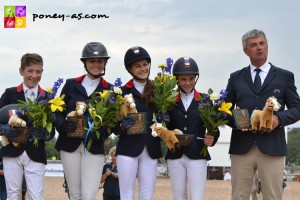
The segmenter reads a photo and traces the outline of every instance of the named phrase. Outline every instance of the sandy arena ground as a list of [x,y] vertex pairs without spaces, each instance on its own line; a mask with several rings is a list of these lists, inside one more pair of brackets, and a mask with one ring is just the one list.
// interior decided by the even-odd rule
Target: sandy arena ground
[[[215,180],[211,180],[207,182],[205,200],[230,200],[231,186],[229,181]],[[64,188],[62,187],[63,183],[63,177],[46,177],[45,186],[45,200],[68,200],[67,194],[64,192]],[[164,179],[158,178],[156,185],[156,190],[154,195],[153,200],[173,200],[171,188],[170,181],[169,179]],[[284,191],[283,200],[295,200],[300,199],[300,182],[287,182],[287,186]],[[101,188],[99,191],[98,200],[102,200],[102,194],[103,190]],[[135,199],[137,199],[137,195],[136,197]]]

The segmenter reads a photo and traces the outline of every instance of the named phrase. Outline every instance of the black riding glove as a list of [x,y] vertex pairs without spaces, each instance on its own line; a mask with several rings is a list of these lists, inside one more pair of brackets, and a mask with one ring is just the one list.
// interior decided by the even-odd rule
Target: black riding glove
[[101,126],[98,130],[100,133],[100,138],[104,139],[103,140],[107,139],[110,134],[109,134],[108,130],[108,126],[104,125],[106,126]]
[[134,124],[135,124],[136,121],[137,120],[131,117],[125,117],[122,121],[120,125],[121,129],[124,130],[128,128]]
[[78,122],[72,119],[69,118],[65,120],[62,125],[62,130],[67,133],[72,133],[76,130],[78,126]]
[[170,122],[170,115],[166,112],[165,112],[161,114],[157,114],[156,119],[158,123],[162,123],[163,120],[165,122],[168,123]]
[[0,132],[10,140],[11,139],[15,138],[20,135],[20,131],[15,128],[11,127],[11,126],[7,124],[5,125],[0,125]]
[[29,131],[30,135],[31,135],[38,139],[39,140],[45,140],[49,139],[50,135],[50,134],[47,130],[46,128],[36,126],[32,126]]

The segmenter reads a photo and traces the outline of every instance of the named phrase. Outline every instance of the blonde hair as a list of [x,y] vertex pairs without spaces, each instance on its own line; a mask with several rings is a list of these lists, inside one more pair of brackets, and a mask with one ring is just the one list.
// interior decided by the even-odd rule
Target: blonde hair
[[111,156],[111,154],[116,152],[116,147],[115,146],[111,148],[109,152],[109,156]]

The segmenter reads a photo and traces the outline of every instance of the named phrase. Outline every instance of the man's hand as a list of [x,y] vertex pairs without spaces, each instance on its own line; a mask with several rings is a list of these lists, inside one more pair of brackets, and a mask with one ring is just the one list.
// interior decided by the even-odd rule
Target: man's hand
[[278,116],[277,115],[273,115],[272,118],[272,128],[271,132],[280,125],[280,120]]

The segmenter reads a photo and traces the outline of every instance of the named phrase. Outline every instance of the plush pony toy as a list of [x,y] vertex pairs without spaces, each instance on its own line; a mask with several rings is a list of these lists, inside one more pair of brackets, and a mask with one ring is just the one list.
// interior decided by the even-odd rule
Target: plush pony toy
[[269,133],[271,131],[272,127],[272,119],[273,113],[274,111],[278,111],[281,105],[280,105],[275,97],[269,97],[266,101],[266,102],[265,106],[263,110],[254,110],[251,116],[252,132],[254,133],[261,132],[265,132]]
[[[26,127],[26,121],[25,121],[17,116],[18,115],[13,114],[9,119],[8,124],[12,127]],[[11,143],[8,141],[7,137],[3,135],[2,138],[2,142],[3,146],[6,146]],[[15,142],[12,142],[12,143],[15,147],[19,147],[20,144]]]
[[86,103],[78,101],[77,103],[76,101],[76,107],[75,111],[72,111],[66,116],[71,117],[78,117],[82,116],[85,112],[87,107]]
[[177,148],[181,147],[179,145],[179,142],[175,134],[182,134],[182,131],[178,130],[180,129],[175,129],[171,131],[166,128],[163,127],[161,123],[155,123],[151,126],[152,132],[152,136],[155,137],[159,136],[166,144],[171,152],[175,153],[175,147]]
[[117,118],[119,121],[123,120],[127,115],[129,113],[138,113],[136,107],[135,101],[132,94],[131,93],[129,94],[124,95],[124,97],[123,97],[121,106],[120,106]]

